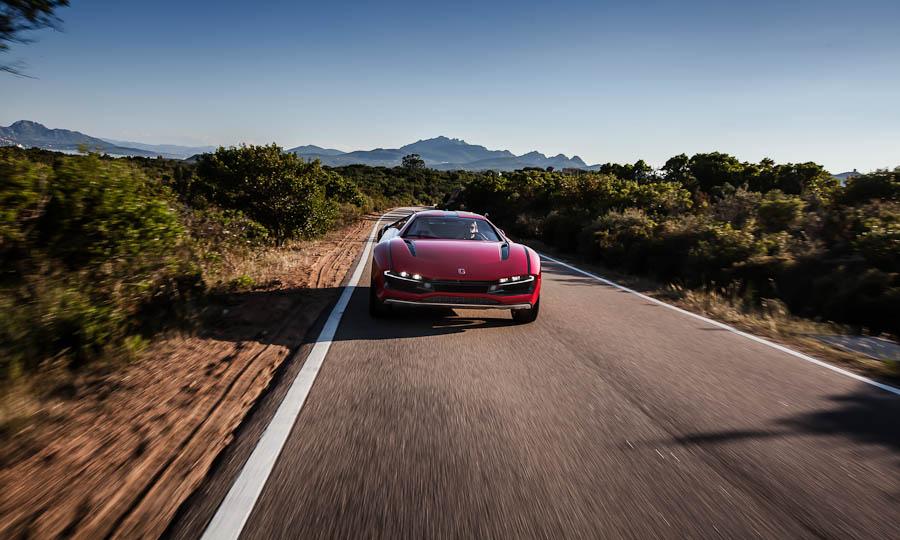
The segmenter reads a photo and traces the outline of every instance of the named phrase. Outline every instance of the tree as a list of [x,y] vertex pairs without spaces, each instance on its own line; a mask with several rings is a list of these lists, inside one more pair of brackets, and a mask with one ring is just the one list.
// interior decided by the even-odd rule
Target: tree
[[812,162],[804,163],[790,163],[774,166],[776,188],[786,193],[793,194],[799,194],[803,192],[806,186],[820,178],[830,179],[831,175],[825,171],[822,166]]
[[632,167],[632,176],[630,179],[641,182],[651,181],[653,177],[653,168],[642,159],[636,162]]
[[[27,43],[32,40],[23,35],[24,33],[48,27],[55,28],[59,21],[55,13],[58,8],[68,6],[69,0],[0,0],[0,53],[8,51],[10,43]],[[22,76],[21,64],[0,64],[0,71]]]
[[729,184],[734,187],[739,187],[743,182],[744,165],[736,158],[728,154],[717,152],[695,154],[690,158],[689,167],[692,176],[696,179],[697,187],[704,192],[709,193],[718,186]]
[[419,154],[410,154],[402,157],[402,165],[405,169],[414,170],[420,170],[425,168],[425,162],[421,158]]
[[688,189],[693,189],[696,185],[696,179],[693,175],[690,169],[690,159],[686,154],[682,153],[667,160],[661,170],[663,173],[663,178],[667,181],[680,183]]

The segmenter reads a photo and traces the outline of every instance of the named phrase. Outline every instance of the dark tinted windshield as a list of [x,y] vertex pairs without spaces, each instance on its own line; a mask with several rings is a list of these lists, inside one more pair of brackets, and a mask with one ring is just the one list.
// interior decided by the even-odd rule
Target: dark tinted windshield
[[483,219],[445,216],[417,216],[402,236],[409,238],[463,239],[467,240],[496,241],[501,240],[492,226]]

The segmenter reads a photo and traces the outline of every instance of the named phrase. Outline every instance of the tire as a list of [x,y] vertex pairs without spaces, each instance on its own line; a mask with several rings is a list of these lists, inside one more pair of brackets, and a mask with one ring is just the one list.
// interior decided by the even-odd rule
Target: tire
[[369,301],[369,312],[371,317],[378,318],[382,318],[388,315],[390,310],[390,306],[385,305],[384,302],[378,299],[375,290],[374,286],[370,286]]
[[532,308],[528,309],[512,310],[511,313],[514,321],[519,324],[525,324],[534,322],[538,317],[540,305],[540,300],[539,298]]

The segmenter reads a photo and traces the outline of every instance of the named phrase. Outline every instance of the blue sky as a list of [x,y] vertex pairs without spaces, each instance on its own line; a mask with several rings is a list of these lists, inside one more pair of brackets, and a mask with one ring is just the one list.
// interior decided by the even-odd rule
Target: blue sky
[[63,32],[41,31],[35,44],[14,47],[2,61],[23,60],[32,79],[0,75],[0,124],[29,119],[98,136],[154,143],[196,144],[277,143],[287,147],[311,143],[345,150],[395,146],[443,134],[519,154],[530,150],[581,155],[587,162],[632,162],[641,157],[659,166],[672,154],[720,150],[754,162],[766,156],[779,161],[818,161],[834,172],[900,165],[900,1],[762,1],[482,2],[463,0],[451,2],[118,2],[76,0],[61,12]]

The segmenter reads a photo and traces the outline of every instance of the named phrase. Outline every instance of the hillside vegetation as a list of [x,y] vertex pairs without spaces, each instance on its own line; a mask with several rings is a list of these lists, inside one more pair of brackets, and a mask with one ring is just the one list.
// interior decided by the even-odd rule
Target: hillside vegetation
[[776,298],[798,316],[847,324],[875,334],[886,332],[900,336],[900,171],[883,172],[852,178],[843,187],[817,164],[748,163],[723,153],[673,156],[658,173],[642,162],[631,165],[606,164],[598,173],[531,170],[476,176],[443,205],[488,213],[512,235],[539,239],[564,252],[574,253],[612,268],[689,288],[723,291],[752,305]]
[[0,312],[0,380],[11,380],[52,363],[77,368],[99,358],[127,357],[156,332],[189,324],[210,291],[254,285],[247,276],[232,276],[222,270],[223,260],[320,234],[373,209],[399,204],[428,203],[444,196],[439,187],[448,184],[430,181],[428,170],[370,170],[371,174],[324,169],[318,162],[309,163],[273,145],[227,148],[201,156],[196,164],[173,160],[140,158],[116,159],[95,155],[75,156],[34,149],[0,148]]

